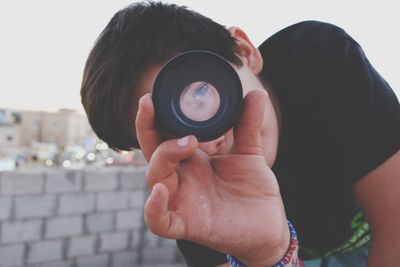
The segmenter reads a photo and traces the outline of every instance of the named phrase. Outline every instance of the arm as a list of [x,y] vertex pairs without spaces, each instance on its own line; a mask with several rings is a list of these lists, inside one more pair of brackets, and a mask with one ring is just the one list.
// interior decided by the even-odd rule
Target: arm
[[368,260],[368,267],[383,266],[399,266],[400,260],[400,254],[398,253],[400,246],[400,229],[399,225],[400,219],[400,210],[399,206],[400,200],[400,150],[381,165],[372,171],[354,185],[353,189],[360,206],[364,213],[370,225],[372,232],[372,244]]

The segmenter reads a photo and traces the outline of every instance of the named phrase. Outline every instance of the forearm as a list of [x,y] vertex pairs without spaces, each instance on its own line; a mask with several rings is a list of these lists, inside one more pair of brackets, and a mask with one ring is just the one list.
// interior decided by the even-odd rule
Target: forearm
[[384,266],[391,267],[400,266],[400,255],[399,251],[400,245],[400,238],[392,237],[386,238],[373,235],[373,239],[370,251],[369,251],[367,267],[375,267]]

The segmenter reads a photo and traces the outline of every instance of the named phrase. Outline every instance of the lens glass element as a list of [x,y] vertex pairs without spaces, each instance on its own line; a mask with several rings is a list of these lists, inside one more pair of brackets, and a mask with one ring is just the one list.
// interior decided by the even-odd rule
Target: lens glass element
[[220,98],[219,94],[217,90],[214,86],[209,83],[202,81],[198,81],[190,84],[184,88],[180,96],[180,107],[183,114],[188,118],[194,121],[205,121],[213,117],[217,112],[220,105]]

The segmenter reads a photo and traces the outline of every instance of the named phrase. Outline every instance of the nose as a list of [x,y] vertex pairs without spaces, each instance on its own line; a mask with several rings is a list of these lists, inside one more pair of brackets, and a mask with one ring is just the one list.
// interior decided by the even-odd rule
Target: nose
[[225,135],[211,141],[205,142],[199,144],[199,148],[204,151],[204,152],[210,156],[215,155],[219,150],[221,145],[225,138]]

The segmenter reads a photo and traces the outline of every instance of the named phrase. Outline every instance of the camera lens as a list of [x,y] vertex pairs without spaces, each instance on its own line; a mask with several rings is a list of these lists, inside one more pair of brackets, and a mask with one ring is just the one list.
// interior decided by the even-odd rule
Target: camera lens
[[194,121],[205,121],[213,117],[217,112],[220,105],[220,98],[217,89],[212,85],[208,83],[203,81],[193,82],[183,89],[182,93],[180,97],[180,107],[184,115],[188,118]]
[[185,52],[174,57],[163,66],[155,81],[152,94],[156,119],[159,127],[163,130],[177,137],[189,135],[195,135],[199,141],[207,141],[215,139],[222,135],[235,124],[240,114],[243,100],[243,96],[241,83],[237,73],[230,63],[220,56],[211,52],[198,50]]

